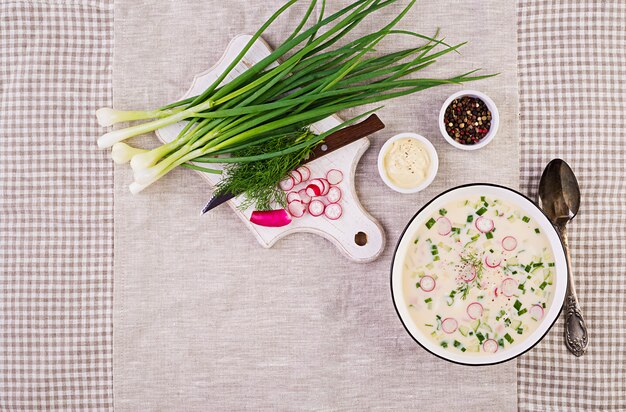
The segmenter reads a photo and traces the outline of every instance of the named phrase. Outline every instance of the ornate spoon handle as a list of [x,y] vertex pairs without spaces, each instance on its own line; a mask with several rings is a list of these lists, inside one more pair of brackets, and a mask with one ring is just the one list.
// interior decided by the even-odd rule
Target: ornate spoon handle
[[588,344],[588,334],[586,325],[577,299],[571,266],[571,257],[565,227],[559,227],[560,232],[566,255],[568,274],[568,288],[565,303],[565,344],[572,354],[578,357],[582,356],[586,351]]

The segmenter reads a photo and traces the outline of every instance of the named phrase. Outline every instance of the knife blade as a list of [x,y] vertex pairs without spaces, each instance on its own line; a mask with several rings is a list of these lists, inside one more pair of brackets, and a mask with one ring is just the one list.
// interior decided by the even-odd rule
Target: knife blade
[[[310,155],[302,164],[305,164],[330,153],[338,149],[376,132],[383,129],[385,125],[376,114],[372,114],[365,120],[359,123],[341,129],[331,134],[320,144],[315,147]],[[202,215],[218,206],[237,196],[239,194],[229,193],[223,193],[212,197],[202,210]]]

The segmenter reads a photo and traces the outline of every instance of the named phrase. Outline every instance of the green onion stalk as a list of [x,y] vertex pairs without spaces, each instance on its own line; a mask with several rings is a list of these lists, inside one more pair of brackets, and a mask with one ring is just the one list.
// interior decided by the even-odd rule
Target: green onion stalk
[[[150,111],[125,111],[103,108],[96,112],[100,126],[110,126],[119,122],[149,120],[143,123],[106,133],[98,139],[98,147],[112,149],[113,158],[118,163],[130,162],[134,175],[131,192],[138,193],[177,167],[182,166],[210,173],[221,173],[221,169],[210,164],[243,164],[280,158],[289,163],[298,161],[332,132],[360,119],[363,115],[347,120],[332,130],[316,135],[310,132],[310,125],[339,111],[404,96],[439,85],[460,83],[486,78],[492,75],[475,75],[476,70],[444,79],[409,76],[433,64],[441,56],[458,50],[464,43],[449,45],[439,38],[439,33],[429,36],[394,28],[416,2],[412,0],[389,23],[379,30],[346,42],[346,36],[365,19],[384,8],[395,4],[399,0],[359,0],[328,16],[324,15],[325,4],[322,0],[320,15],[310,24],[310,19],[318,0],[312,0],[294,31],[269,55],[229,82],[225,81],[253,44],[276,19],[298,0],[290,0],[273,14],[259,29],[236,57],[213,83],[202,93]],[[152,150],[134,148],[122,142],[132,137],[153,131],[178,122],[187,122],[175,139]],[[413,47],[380,56],[373,53],[377,44],[389,36],[407,36],[421,42]],[[278,183],[286,171],[278,167],[274,176],[263,176],[264,181]]]

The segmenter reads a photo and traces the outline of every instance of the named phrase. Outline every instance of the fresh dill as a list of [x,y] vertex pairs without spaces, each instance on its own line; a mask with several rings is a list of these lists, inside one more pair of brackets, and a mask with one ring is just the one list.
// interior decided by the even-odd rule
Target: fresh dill
[[[240,194],[245,194],[244,199],[239,208],[244,209],[254,205],[256,210],[271,210],[277,206],[286,207],[286,200],[285,193],[276,185],[293,170],[299,166],[310,154],[315,144],[298,151],[267,159],[250,162],[228,164],[225,170],[225,177],[217,184],[216,195],[229,193]],[[279,151],[291,147],[297,143],[301,143],[315,136],[308,128],[295,133],[286,134],[276,138],[267,140],[262,143],[243,148],[237,151],[237,156],[244,157]]]

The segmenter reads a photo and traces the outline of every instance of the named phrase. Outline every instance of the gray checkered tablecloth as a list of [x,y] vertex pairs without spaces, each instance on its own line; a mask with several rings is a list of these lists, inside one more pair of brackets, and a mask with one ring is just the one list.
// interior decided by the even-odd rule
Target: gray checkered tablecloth
[[521,122],[520,184],[522,190],[532,197],[536,196],[539,178],[544,165],[554,157],[561,157],[571,165],[579,180],[583,197],[580,213],[568,228],[578,294],[589,327],[590,347],[587,355],[578,359],[569,354],[563,344],[563,321],[559,320],[549,335],[534,349],[518,361],[518,404],[521,411],[626,411],[626,200],[626,85],[626,4],[623,0],[601,1],[581,1],[521,0],[518,4],[518,67]]
[[[113,406],[112,386],[113,172],[107,153],[97,149],[94,142],[101,131],[93,117],[94,109],[111,104],[111,68],[113,32],[113,0],[0,0],[0,410],[111,410]],[[623,0],[579,1],[519,0],[517,4],[521,150],[521,188],[534,197],[542,167],[554,156],[567,160],[578,175],[584,197],[581,212],[569,229],[579,294],[590,329],[590,350],[579,360],[568,354],[562,342],[563,324],[559,321],[545,340],[518,361],[518,404],[521,411],[626,411],[626,280],[624,244],[626,240],[626,149],[623,144],[626,133],[626,4]]]
[[104,410],[112,408],[112,233],[113,227],[112,166],[107,154],[97,149],[93,143],[100,132],[93,115],[97,107],[111,104],[111,72],[113,16],[112,1],[24,1],[2,0],[0,4],[0,411],[42,410]]

